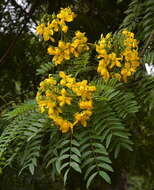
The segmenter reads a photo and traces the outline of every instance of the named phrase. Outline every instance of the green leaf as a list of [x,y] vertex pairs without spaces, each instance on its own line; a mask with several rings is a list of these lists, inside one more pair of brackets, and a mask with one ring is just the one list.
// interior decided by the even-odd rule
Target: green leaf
[[69,141],[71,140],[64,140],[63,142],[59,144],[58,148],[61,148],[71,142]]
[[99,171],[99,175],[108,183],[111,184],[111,180],[109,176],[106,172],[102,171]]
[[102,144],[98,143],[93,143],[92,145],[96,147],[97,148],[99,148],[102,152],[103,153],[106,155],[107,154],[108,154],[105,148]]
[[110,134],[111,129],[110,128],[104,131],[106,132],[103,132],[102,137],[102,141],[105,139],[108,134],[109,132]]
[[93,152],[89,150],[90,151],[85,151],[82,155],[82,156],[85,160],[85,156],[86,157],[93,153]]
[[73,154],[72,156],[71,154],[71,159],[72,159],[77,162],[80,163],[81,163],[81,161],[79,157],[77,155]]
[[114,153],[114,158],[116,159],[117,158],[120,151],[120,145],[117,145]]
[[68,163],[70,162],[68,162],[64,163],[62,166],[61,164],[60,171],[61,171],[70,164]]
[[53,157],[55,158],[50,159],[46,165],[46,168],[51,164],[57,160],[57,157]]
[[31,159],[32,162],[34,166],[37,166],[37,159],[35,157]]
[[113,172],[113,171],[112,167],[108,164],[104,163],[99,163],[98,166],[107,170]]
[[94,160],[93,156],[92,158],[89,158],[85,160],[84,161],[82,165],[82,169],[83,168],[88,164],[89,164],[94,161]]
[[84,179],[86,179],[90,173],[95,167],[96,169],[96,165],[93,165],[89,167],[86,171],[84,177]]
[[29,169],[32,175],[34,174],[34,166],[35,165],[31,164],[29,165]]
[[88,189],[92,181],[96,176],[98,173],[99,172],[96,172],[92,174],[89,178],[86,185],[87,189]]
[[59,159],[60,161],[65,159],[69,157],[71,155],[67,154],[65,154],[59,157]]
[[108,148],[110,144],[112,138],[112,134],[108,135],[108,136],[106,140],[106,148]]
[[79,147],[80,145],[77,141],[73,139],[71,142],[71,144],[75,145],[75,146]]
[[59,159],[58,158],[55,165],[58,173],[59,175],[61,172],[61,163]]
[[96,153],[105,154],[103,155],[108,155],[108,152],[106,151],[104,151],[100,149],[95,149],[94,152]]
[[60,155],[62,155],[71,149],[69,148],[71,147],[68,147],[64,149],[60,152]]
[[77,147],[73,147],[72,146],[71,151],[80,157],[81,157],[81,153],[80,153],[79,149],[75,148]]
[[112,163],[110,159],[108,157],[104,156],[97,156],[96,158],[97,160],[109,163]]
[[124,143],[121,143],[121,146],[129,150],[129,151],[133,151],[132,147],[128,144]]
[[70,170],[70,168],[68,168],[65,173],[64,176],[64,185],[66,185],[67,177]]
[[80,148],[81,152],[82,152],[90,146],[90,143],[88,143],[84,144],[82,147],[81,145],[81,150]]
[[113,135],[117,136],[128,139],[130,137],[127,137],[131,135],[130,134],[125,132],[113,132]]
[[75,162],[70,162],[70,167],[71,167],[76,171],[80,173],[81,173],[81,169],[79,165]]

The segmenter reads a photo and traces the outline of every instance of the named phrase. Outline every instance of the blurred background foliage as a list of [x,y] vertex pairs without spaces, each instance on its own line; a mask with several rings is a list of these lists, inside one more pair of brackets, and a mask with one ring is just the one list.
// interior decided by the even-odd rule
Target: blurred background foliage
[[[44,14],[51,14],[58,11],[61,7],[72,6],[78,16],[72,26],[72,30],[80,29],[81,31],[85,31],[90,41],[94,42],[99,39],[101,33],[105,34],[109,32],[115,32],[121,28],[126,27],[135,32],[136,36],[140,41],[140,50],[142,58],[142,63],[154,64],[154,0],[99,0],[44,0],[1,0],[0,3],[0,85],[0,116],[9,110],[15,105],[35,96],[39,82],[45,76],[53,69],[50,64],[51,59],[46,53],[46,45],[35,35],[35,28]],[[133,132],[132,136],[134,144],[134,153],[123,153],[117,167],[121,166],[125,166],[125,170],[118,169],[121,177],[113,176],[114,180],[123,183],[127,177],[129,190],[154,190],[154,184],[154,116],[153,102],[151,102],[150,110],[140,110],[138,117],[140,118],[140,124],[135,123],[138,128],[132,129]],[[43,189],[43,188],[56,190],[63,189],[62,180],[58,178],[52,183],[51,176],[40,168],[36,175],[32,176],[27,172],[19,176],[15,166],[11,168],[6,168],[0,178],[0,190],[28,190]],[[145,76],[144,64],[140,71],[141,79]],[[5,120],[0,119],[0,132],[2,132]],[[147,101],[154,101],[152,97]],[[109,188],[104,185],[105,189],[111,189]],[[128,123],[131,124],[131,117]],[[96,186],[93,190],[97,190]],[[120,190],[120,185],[117,189]]]

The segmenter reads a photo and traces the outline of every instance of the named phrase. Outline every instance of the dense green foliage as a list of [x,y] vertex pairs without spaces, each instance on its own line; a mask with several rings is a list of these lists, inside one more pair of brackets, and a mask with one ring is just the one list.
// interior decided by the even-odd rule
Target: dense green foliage
[[[64,188],[62,180],[66,185],[66,189],[92,189],[109,188],[128,189],[128,181],[125,182],[123,175],[129,175],[130,184],[133,183],[129,190],[152,190],[154,187],[154,177],[153,173],[154,169],[154,146],[153,142],[154,136],[154,120],[153,116],[154,110],[154,78],[146,74],[144,63],[154,64],[154,45],[153,40],[154,32],[154,4],[153,0],[143,1],[134,0],[128,1],[113,1],[101,0],[89,2],[77,1],[27,1],[27,7],[31,5],[32,15],[15,1],[3,1],[0,5],[0,16],[1,24],[0,49],[0,72],[1,76],[0,103],[1,105],[0,110],[1,114],[0,123],[0,168],[4,168],[0,183],[0,187],[6,190],[10,188],[5,185],[7,171],[14,184],[23,183],[23,179],[27,179],[31,180],[33,175],[35,181],[44,179],[45,183],[53,182],[45,188],[54,188],[58,190]],[[32,26],[39,20],[42,15],[56,11],[61,7],[65,7],[71,3],[79,16],[73,26],[73,30],[79,28],[87,33],[88,36],[93,42],[99,39],[101,33],[113,32],[121,28],[126,27],[135,32],[137,37],[140,41],[140,48],[141,60],[143,64],[135,75],[126,84],[120,83],[113,79],[106,82],[102,80],[95,80],[94,84],[97,86],[98,91],[96,105],[93,116],[86,130],[82,127],[76,129],[73,133],[65,134],[61,134],[51,121],[46,115],[38,112],[35,97],[38,85],[41,79],[45,77],[50,73],[56,73],[57,69],[51,64],[51,58],[46,55],[46,44],[43,43],[28,29]],[[80,57],[75,59],[74,67],[68,62],[70,72],[82,79],[87,79],[94,76],[93,67],[89,66],[89,62],[95,62],[93,51],[90,54],[86,53]],[[16,12],[15,18],[11,19],[11,12],[4,10],[10,2]],[[1,59],[6,53],[8,48],[14,39],[16,42],[4,59]],[[29,185],[29,189],[41,189],[45,187],[33,186]],[[16,185],[15,189],[20,189],[21,185]],[[66,65],[63,65],[59,70],[64,69]],[[106,185],[112,181],[112,186]],[[22,35],[18,33],[22,30]],[[18,173],[21,177],[17,177]],[[57,188],[53,183],[57,184]]]
[[[125,88],[113,80],[106,83],[100,81],[96,82],[103,99],[98,101],[98,105],[95,109],[95,113],[89,126],[85,131],[85,128],[79,128],[72,134],[61,135],[58,129],[52,126],[54,124],[45,116],[37,112],[35,101],[29,101],[17,107],[5,115],[6,127],[0,139],[0,149],[5,157],[5,164],[10,165],[16,165],[20,173],[28,168],[33,175],[36,171],[36,167],[40,166],[53,171],[52,175],[56,175],[57,171],[60,174],[64,175],[64,183],[66,181],[68,174],[74,175],[72,169],[80,173],[82,169],[84,173],[83,177],[87,180],[87,187],[94,178],[99,174],[104,180],[110,183],[110,177],[108,176],[108,172],[113,172],[112,167],[117,167],[117,163],[113,160],[119,155],[120,149],[123,153],[124,148],[132,151],[132,147],[135,151],[132,156],[131,153],[125,162],[128,164],[124,167],[120,163],[120,167],[127,169],[131,171],[135,170],[140,172],[141,168],[139,161],[142,163],[139,156],[141,151],[138,147],[138,143],[140,138],[144,141],[141,131],[140,137],[136,138],[136,133],[138,129],[142,130],[143,126],[139,125],[145,125],[143,129],[150,133],[150,128],[147,128],[146,117],[151,118],[151,108],[153,104],[150,98],[153,92],[154,80],[149,77],[144,77],[144,79],[136,83],[133,87],[128,84]],[[153,161],[152,154],[149,161],[145,162],[148,174],[152,175]],[[142,144],[143,151],[148,146],[152,147],[152,136],[148,141],[148,145]],[[133,162],[135,156],[139,165],[134,164],[129,162],[131,158]],[[132,140],[130,140],[130,130],[135,144],[132,146]],[[121,160],[125,155],[121,154],[120,156]],[[140,115],[143,117],[142,122]],[[135,83],[135,80],[130,82]],[[149,151],[148,157],[151,153]],[[112,160],[114,164],[111,165]]]

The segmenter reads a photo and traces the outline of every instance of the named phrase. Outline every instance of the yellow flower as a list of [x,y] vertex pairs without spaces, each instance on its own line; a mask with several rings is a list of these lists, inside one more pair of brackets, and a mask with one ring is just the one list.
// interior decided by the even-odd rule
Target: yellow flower
[[92,115],[92,111],[87,110],[85,111],[84,111],[80,113],[76,113],[75,116],[76,121],[80,123],[85,127],[87,126],[87,121],[90,117]]
[[106,67],[102,67],[100,64],[97,69],[97,73],[98,72],[102,75],[105,80],[108,80],[110,77],[109,73]]
[[59,25],[58,27],[59,23],[59,20],[58,19],[54,19],[53,21],[52,19],[51,26],[55,32],[58,32],[59,30]]
[[44,89],[46,84],[43,80],[40,84],[40,88],[43,89]]
[[50,48],[49,46],[47,50],[49,55],[54,55],[55,53],[55,51],[53,47],[51,45]]
[[107,40],[111,38],[111,33],[108,33],[105,37],[106,41]]
[[121,78],[121,75],[118,73],[114,73],[113,78],[115,78],[119,80],[120,82]]
[[64,72],[62,71],[60,71],[59,74],[60,77],[64,79],[65,77],[66,79],[66,76]]
[[79,40],[74,40],[71,45],[73,48],[77,48],[80,42]]
[[66,25],[62,25],[61,27],[63,32],[66,33],[68,30],[68,26]]
[[66,89],[65,91],[64,87],[61,91],[61,96],[58,96],[57,98],[59,102],[59,103],[60,106],[64,106],[66,104],[70,105],[71,103],[72,98],[70,97],[65,96],[67,95]]
[[52,119],[54,120],[55,124],[59,126],[61,131],[63,132],[61,133],[66,133],[67,132],[71,129],[73,128],[73,124],[70,122],[66,120],[65,120],[59,116],[53,116]]
[[125,68],[124,67],[121,71],[122,79],[123,77],[124,82],[128,82],[127,81],[128,76],[131,76],[131,71]]
[[60,126],[60,131],[61,129],[62,133],[66,133],[67,132],[71,129],[73,129],[73,124],[71,122],[67,121],[63,121]]
[[88,40],[86,36],[85,38],[85,33],[79,32],[81,31],[76,31],[75,34],[75,36],[73,37],[70,49],[71,53],[73,53],[75,57],[78,57],[80,53],[85,52],[83,51],[88,51],[89,49],[88,44],[87,46],[87,42]]
[[44,106],[40,106],[40,111],[42,114],[45,110]]
[[106,50],[101,48],[102,47],[96,46],[96,50],[99,55],[98,54],[97,58],[103,58],[107,59],[108,58]]
[[41,24],[37,26],[36,29],[37,33],[41,35],[43,34],[45,26],[45,24]]
[[114,61],[116,60],[116,55],[113,51],[112,53],[108,55],[111,60]]
[[[78,57],[82,52],[90,50],[89,49],[89,48],[86,42],[87,42],[87,38],[85,37],[85,33],[80,33],[82,32],[78,31],[75,33],[75,37],[73,37],[72,42],[73,43],[67,42],[67,43],[61,40],[59,40],[58,45],[58,47],[54,47],[52,46],[48,47],[48,51],[47,49],[49,55],[54,55],[52,59],[53,62],[57,65],[62,63],[63,61],[71,59],[72,55],[75,55],[73,56]],[[48,40],[51,39],[50,34],[47,33],[45,37],[47,41]],[[62,24],[61,27],[66,26],[65,24]]]
[[82,109],[92,109],[93,108],[93,104],[91,99],[90,101],[80,101],[79,103],[79,107]]
[[75,57],[79,57],[79,53],[76,51],[74,51],[74,55]]
[[72,12],[71,8],[67,7],[69,8],[61,8],[61,10],[59,14],[57,14],[57,18],[58,18],[64,21],[68,22],[72,22],[76,16],[74,12]]
[[88,89],[90,92],[95,92],[96,90],[96,86],[89,86]]
[[54,85],[56,85],[57,82],[56,81],[51,75],[50,73],[49,76],[49,77],[43,81],[47,84]]
[[48,27],[45,27],[43,33],[43,37],[45,41],[48,41],[49,40],[51,35],[53,35],[53,31]]
[[122,34],[127,35],[128,35],[128,32],[125,28],[122,32]]
[[115,64],[117,67],[121,67],[121,62],[117,60],[116,60]]
[[58,47],[62,49],[65,49],[66,47],[66,46],[65,42],[60,40],[58,43]]
[[[136,39],[134,39],[134,34],[125,29],[117,34],[112,37],[112,35],[111,34],[107,34],[104,39],[103,35],[102,34],[98,44],[96,44],[96,52],[98,53],[97,57],[99,61],[99,66],[98,64],[97,72],[98,72],[102,75],[103,79],[107,80],[111,77],[112,78],[117,78],[118,80],[122,80],[126,82],[128,77],[132,75],[132,73],[136,71],[137,67],[140,65],[138,53],[137,48],[138,50],[138,43]],[[119,39],[121,40],[119,44]]]
[[106,68],[102,68],[101,71],[101,75],[105,78],[103,79],[108,80],[110,77],[108,70]]
[[[83,127],[87,126],[87,122],[92,114],[93,104],[92,97],[92,93],[97,89],[95,88],[97,87],[88,85],[87,79],[80,82],[76,82],[75,78],[71,77],[70,75],[66,75],[62,70],[59,74],[59,76],[63,79],[61,79],[58,84],[57,82],[51,75],[46,79],[40,83],[40,86],[36,99],[39,106],[40,111],[43,112],[47,111],[48,115],[48,117],[54,121],[55,125],[57,125],[62,132],[64,133],[70,131],[68,130],[72,130],[75,125],[80,123]],[[73,98],[76,95],[77,100],[79,100],[78,107],[84,111],[80,112],[78,112],[73,115],[74,117],[74,121],[72,117],[73,122],[71,122],[67,120],[62,117],[65,112],[64,106],[67,104],[68,105],[72,104]],[[73,97],[71,92],[70,94],[70,91],[71,89],[74,93]],[[66,86],[62,88],[61,88],[60,84]]]
[[[81,31],[76,31],[75,34],[75,38],[77,38],[81,39],[85,37],[85,33],[79,32]],[[86,39],[87,39],[87,38],[86,37]]]
[[71,103],[72,98],[71,97],[59,96],[57,98],[59,102],[60,107],[61,106],[64,106],[66,104],[70,105]]

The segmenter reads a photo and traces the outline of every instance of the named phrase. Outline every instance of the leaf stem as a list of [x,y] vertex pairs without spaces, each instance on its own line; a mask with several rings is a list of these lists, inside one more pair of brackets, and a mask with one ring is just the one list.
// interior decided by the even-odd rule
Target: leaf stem
[[143,57],[143,56],[145,52],[145,51],[149,45],[151,41],[154,34],[154,30],[153,30],[150,35],[146,42],[144,47],[140,54],[141,57]]

